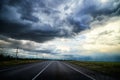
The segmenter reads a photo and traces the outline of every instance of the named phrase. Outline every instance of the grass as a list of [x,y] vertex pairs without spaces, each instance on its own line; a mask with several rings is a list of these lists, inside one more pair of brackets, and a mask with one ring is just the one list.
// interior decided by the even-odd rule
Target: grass
[[36,62],[40,61],[38,62],[42,61],[44,60],[34,59],[29,59],[25,58],[27,59],[17,58],[13,57],[9,55],[7,56],[3,55],[3,53],[0,53],[0,68],[6,67],[15,66],[17,65],[31,63]]
[[73,64],[75,64],[89,69],[92,70],[105,74],[118,77],[119,75],[120,77],[120,62],[100,62],[86,61],[88,62],[84,61],[67,61]]
[[22,59],[24,60],[14,60],[4,61],[0,61],[0,67],[7,67],[14,66],[22,64],[32,63],[35,62],[39,62],[43,60],[31,60],[27,59],[29,60],[25,59],[26,60]]

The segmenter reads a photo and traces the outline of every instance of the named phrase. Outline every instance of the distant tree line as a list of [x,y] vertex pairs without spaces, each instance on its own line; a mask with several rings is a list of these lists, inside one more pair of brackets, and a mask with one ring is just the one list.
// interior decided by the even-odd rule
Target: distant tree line
[[0,54],[0,61],[1,61],[14,60],[16,58],[13,57],[8,55],[6,56],[2,54]]
[[18,55],[18,47],[16,50],[16,57],[14,57],[10,55],[4,55],[5,51],[6,52],[5,48],[0,48],[0,61],[3,61],[14,60],[18,58],[17,53]]

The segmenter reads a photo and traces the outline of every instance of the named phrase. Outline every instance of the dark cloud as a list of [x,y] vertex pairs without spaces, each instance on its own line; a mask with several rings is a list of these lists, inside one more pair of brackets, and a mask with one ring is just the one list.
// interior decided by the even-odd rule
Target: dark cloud
[[[29,41],[28,41],[24,43],[23,41],[13,39],[0,35],[0,40],[4,41],[4,42],[0,42],[0,50],[1,50],[1,48],[4,48],[4,52],[6,52],[7,51],[7,49],[17,49],[18,48],[20,52],[20,50],[23,50],[29,53],[29,55],[34,55],[36,52],[37,54],[43,54],[44,52],[45,54],[58,54],[57,52],[54,52],[54,50],[51,49],[43,48],[41,47],[41,49],[36,49],[36,48],[39,48],[36,45],[34,45],[35,44]],[[12,55],[11,52],[10,55]],[[14,53],[14,51],[12,51]],[[6,44],[6,43],[8,43]],[[5,42],[5,43],[4,43]],[[20,53],[21,53],[21,52]]]
[[[70,37],[74,35],[74,33],[80,33],[80,32],[90,28],[89,24],[93,21],[96,20],[102,20],[106,17],[100,17],[103,16],[116,16],[120,14],[120,1],[118,0],[113,1],[113,0],[108,2],[108,4],[101,4],[100,1],[95,0],[89,1],[91,0],[84,0],[81,5],[74,5],[74,7],[71,11],[73,12],[71,13],[65,13],[65,11],[69,10],[71,6],[67,4],[71,1],[67,0],[49,0],[51,1],[45,0],[5,0],[1,0],[0,3],[0,26],[1,24],[0,30],[0,34],[2,35],[16,39],[30,40],[42,43],[43,42],[53,39],[56,37]],[[63,19],[61,18],[62,16],[63,18]]]
[[6,21],[0,20],[0,25],[1,25],[0,29],[0,33],[3,34],[9,34],[7,35],[11,34],[23,32],[27,30],[28,30],[29,26],[28,28],[28,24],[23,24],[17,23],[13,23]]
[[44,54],[42,53],[47,54],[49,54],[54,55],[52,54],[56,55],[58,53],[56,53],[51,50],[46,49],[38,50],[31,50],[23,49],[26,51],[30,52],[30,54],[36,54],[34,53],[40,54]]
[[[56,12],[57,13],[60,11],[53,10],[47,7],[46,6],[44,1],[34,0],[36,1],[28,0],[2,0],[1,3],[2,7],[1,5],[0,12],[1,12],[0,15],[0,26],[1,24],[0,30],[0,34],[16,39],[23,39],[35,41],[39,42],[43,42],[49,40],[54,39],[54,37],[59,37],[62,35],[59,35],[59,30],[55,30],[49,31],[51,26],[48,27],[49,24],[47,25],[43,23],[40,23],[44,25],[45,26],[40,26],[40,25],[36,27],[42,27],[36,30],[31,30],[32,24],[34,24],[40,20],[35,16],[31,15],[34,13],[32,12],[37,12],[32,9],[36,7],[37,4],[39,6],[36,8],[41,7],[39,8],[43,7],[45,9],[41,10],[43,12],[41,13],[48,14],[52,14]],[[41,5],[42,3],[42,7]],[[57,1],[56,2],[57,4]],[[33,23],[30,23],[31,22]]]
[[69,18],[68,20],[70,25],[72,25],[73,29],[74,34],[75,33],[78,33],[87,29],[89,29],[89,25],[82,23],[82,21],[78,20],[73,19],[75,18]]
[[27,16],[22,16],[21,19],[26,20],[33,21],[34,22],[38,22],[40,20],[38,18],[31,15],[25,15]]
[[57,32],[49,31],[45,32],[47,31],[34,30],[32,31],[26,32],[19,34],[13,35],[14,38],[20,39],[24,39],[38,42],[42,42],[53,39],[56,35],[57,38],[57,35],[58,37]]
[[[6,36],[0,35],[0,40],[4,41],[5,43],[3,43],[2,42],[0,43],[1,45],[0,47],[3,47],[3,48],[17,48],[18,47],[22,49],[23,47],[28,46],[27,44],[25,46],[23,46],[22,42],[17,40],[15,40],[5,36]],[[7,43],[7,44],[6,44]],[[30,45],[29,45],[30,46]]]
[[[60,45],[56,43],[54,44],[53,43],[57,41],[46,42],[44,41],[48,41],[60,37],[58,38],[68,37],[72,37],[83,31],[88,30],[86,29],[91,29],[91,25],[89,25],[93,22],[102,26],[108,19],[112,17],[119,16],[120,14],[120,0],[109,0],[105,3],[102,3],[101,0],[0,0],[0,47],[2,47],[8,49],[15,49],[18,47],[21,51],[25,51],[25,54],[24,52],[20,54],[23,57],[25,57],[24,54],[28,57],[35,54],[44,53],[49,56],[54,56],[62,58],[80,60],[98,60],[108,61],[106,60],[113,61],[120,61],[120,56],[118,55],[107,55],[100,53],[98,53],[103,55],[93,56],[85,56],[74,54],[72,55],[68,53],[67,55],[61,53],[62,50],[58,50],[57,47],[61,46]],[[111,31],[104,31],[97,35],[99,35],[99,37],[107,34],[111,34]],[[108,46],[117,45],[114,43],[107,43]],[[119,40],[120,39],[119,38],[114,39]],[[53,45],[50,45],[52,42]],[[120,42],[118,41],[118,45]],[[14,51],[10,53],[14,53]],[[70,46],[73,45],[72,43]],[[62,44],[65,45],[67,44]]]
[[[103,3],[96,5],[96,3],[93,3],[93,5],[89,7],[86,7],[85,9],[86,13],[91,12],[89,13],[93,15],[93,16],[104,15],[110,15],[115,12],[119,9],[120,9],[120,1],[118,0],[112,0],[109,2],[108,0],[108,3]],[[116,5],[115,6],[115,4],[116,4]],[[92,10],[91,11],[91,9],[92,9]],[[89,12],[87,12],[87,11],[88,11]],[[119,13],[118,12],[118,14],[119,14]]]
[[[95,17],[103,15],[108,16],[115,16],[120,15],[120,11],[119,13],[120,7],[120,1],[118,0],[112,0],[105,3],[100,2],[102,1],[92,0],[92,1],[92,3],[91,2],[91,1],[87,0],[84,0],[82,5],[81,9],[76,12],[75,15],[80,16],[78,17],[85,15],[90,15],[95,18]],[[92,4],[90,4],[88,3],[90,3]]]

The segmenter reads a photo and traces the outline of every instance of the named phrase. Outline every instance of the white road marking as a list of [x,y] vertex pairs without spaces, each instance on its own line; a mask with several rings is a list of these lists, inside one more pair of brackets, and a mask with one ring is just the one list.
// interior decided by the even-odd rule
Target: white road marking
[[84,73],[73,67],[65,63],[64,62],[65,65],[76,71],[80,73],[93,80],[97,80],[96,79]]
[[47,67],[53,62],[50,63],[44,68],[33,78],[31,79],[34,80],[46,69],[47,69]]

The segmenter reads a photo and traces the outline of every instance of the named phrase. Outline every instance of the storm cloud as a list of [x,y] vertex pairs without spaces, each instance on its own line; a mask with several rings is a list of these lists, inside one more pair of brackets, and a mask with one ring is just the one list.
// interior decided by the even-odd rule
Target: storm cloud
[[120,6],[120,1],[118,0],[112,0],[105,5],[106,4],[102,4],[102,2],[96,0],[92,0],[92,4],[90,0],[75,0],[77,1],[70,0],[72,1],[66,0],[62,0],[58,1],[54,0],[30,0],[1,0],[0,12],[0,26],[1,24],[0,30],[0,34],[16,39],[21,39],[36,41],[41,43],[42,42],[50,40],[55,38],[56,37],[69,37],[74,35],[75,34],[87,29],[91,29],[90,28],[89,24],[96,19],[101,20],[103,15],[110,16],[116,16],[120,14],[119,8]]
[[[113,21],[118,21],[118,19],[120,15],[120,0],[1,0],[0,3],[0,47],[9,47],[14,48],[18,47],[26,51],[33,52],[51,54],[60,54],[60,52],[64,51],[69,52],[68,45],[66,50],[66,46],[65,45],[63,50],[63,48],[55,47],[58,45],[54,44],[52,46],[49,50],[47,45],[48,43],[52,44],[56,39],[60,39],[59,42],[62,39],[71,39],[78,37],[81,34],[86,31],[94,31],[93,28],[97,31],[98,30],[96,25],[101,25],[100,27],[104,29],[104,26],[109,23],[106,22],[113,22],[107,20],[112,20],[114,17]],[[103,35],[111,34],[112,33],[105,32],[105,29],[104,32],[99,33],[99,35],[94,35],[101,37]],[[75,41],[70,40],[69,40],[71,45]],[[86,34],[85,37],[81,37],[86,40]],[[87,35],[88,38],[93,35]],[[116,32],[117,35],[120,32]],[[39,47],[41,49],[35,49]],[[94,43],[96,42],[93,39]],[[110,44],[114,44],[112,43],[110,42]],[[115,24],[119,25],[118,23]],[[45,46],[42,45],[45,44]],[[117,37],[112,37],[115,38]],[[34,44],[36,45],[31,45]]]

